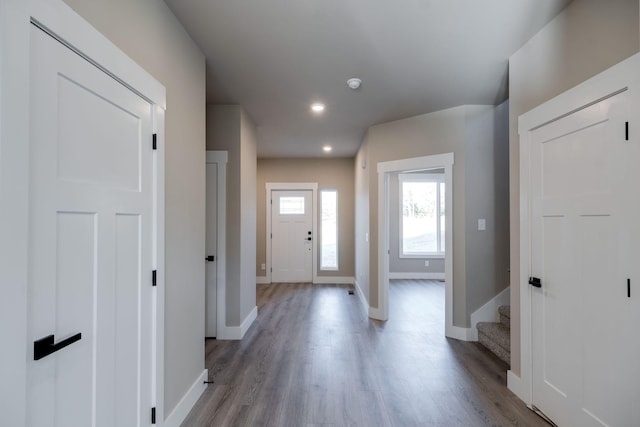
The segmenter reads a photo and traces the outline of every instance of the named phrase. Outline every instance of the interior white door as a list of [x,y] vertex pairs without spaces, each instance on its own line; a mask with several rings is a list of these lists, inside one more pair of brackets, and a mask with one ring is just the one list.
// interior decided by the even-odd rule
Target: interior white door
[[[34,26],[31,41],[31,119],[29,277],[28,338],[31,343],[53,334],[54,347],[40,340],[45,356],[37,361],[36,352],[28,363],[27,384],[28,426],[86,427],[150,425],[152,386],[152,258],[153,196],[152,105]],[[51,354],[45,355],[73,336],[81,339]]]
[[311,190],[301,190],[293,191],[273,190],[271,194],[272,224],[271,228],[272,282],[285,283],[293,283],[312,282],[312,246],[313,242],[312,215],[313,204]]
[[625,140],[625,122],[637,115],[637,101],[628,90],[556,120],[531,132],[531,273],[541,281],[541,288],[534,287],[532,293],[532,370],[533,404],[560,426],[627,426],[638,425],[633,411],[638,402],[639,372],[637,368],[640,346],[637,337],[638,304],[628,294],[628,280],[640,280],[637,214],[639,207],[637,192],[640,139]]
[[206,269],[205,273],[206,281],[206,316],[205,335],[210,338],[217,337],[217,234],[217,218],[218,200],[217,181],[218,165],[215,163],[207,163],[206,168],[206,251],[207,255],[206,260]]

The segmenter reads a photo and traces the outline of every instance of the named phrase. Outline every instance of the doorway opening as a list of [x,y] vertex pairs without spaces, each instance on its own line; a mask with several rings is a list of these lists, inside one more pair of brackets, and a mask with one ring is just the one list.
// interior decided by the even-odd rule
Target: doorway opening
[[445,197],[444,204],[444,231],[443,248],[445,291],[445,336],[454,336],[453,317],[453,261],[452,257],[453,251],[452,226],[453,222],[452,208],[453,190],[452,180],[454,157],[453,152],[436,155],[405,159],[379,163],[377,168],[378,172],[378,231],[379,235],[378,256],[378,303],[377,318],[386,321],[389,317],[389,267],[390,245],[390,209],[396,209],[396,206],[391,207],[389,197],[390,179],[392,174],[426,171],[437,169],[442,170]]

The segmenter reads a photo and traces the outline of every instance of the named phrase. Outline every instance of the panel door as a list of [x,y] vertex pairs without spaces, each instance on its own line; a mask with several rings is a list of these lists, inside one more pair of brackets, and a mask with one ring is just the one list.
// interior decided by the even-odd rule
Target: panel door
[[152,105],[37,28],[33,27],[31,40],[31,119],[29,277],[28,337],[30,343],[53,334],[56,344],[81,333],[80,340],[39,360],[29,357],[27,377],[28,426],[40,427],[135,426],[150,424],[152,373],[152,298],[151,275],[153,195],[152,190]]
[[533,131],[531,137],[532,274],[541,278],[542,288],[532,290],[533,404],[560,426],[633,426],[633,391],[638,389],[637,369],[632,375],[638,353],[638,340],[628,339],[635,335],[633,300],[627,296],[627,278],[638,278],[637,262],[640,251],[635,243],[640,236],[637,225],[638,198],[628,196],[637,192],[636,164],[640,159],[637,140],[625,141],[625,122],[632,117],[630,92],[623,92]]
[[[217,234],[217,212],[218,202],[217,181],[218,165],[214,163],[207,163],[206,168],[206,248],[207,258],[205,275],[206,279],[206,314],[205,337],[217,337]],[[214,259],[209,259],[210,255]]]
[[312,218],[312,191],[287,191],[273,190],[272,195],[272,235],[271,239],[272,267],[272,282],[293,283],[312,282],[312,247],[313,241]]

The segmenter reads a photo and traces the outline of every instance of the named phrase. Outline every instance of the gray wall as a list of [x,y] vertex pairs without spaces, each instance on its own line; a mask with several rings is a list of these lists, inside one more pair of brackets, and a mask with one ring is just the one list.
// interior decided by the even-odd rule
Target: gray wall
[[204,253],[205,145],[205,62],[202,54],[164,2],[155,0],[66,0],[64,1],[164,85],[167,89],[165,188],[166,239],[165,246],[166,263],[165,316],[165,416],[168,416],[204,369],[204,264],[201,259]]
[[[389,187],[389,247],[390,251],[389,260],[389,271],[393,273],[445,273],[444,258],[432,258],[428,257],[418,258],[400,258],[400,204],[399,173],[390,174]],[[443,168],[432,172],[433,173],[444,173]],[[425,266],[425,260],[429,260],[429,267]],[[429,173],[427,170],[420,173]]]
[[[466,207],[468,203],[476,202],[474,194],[485,194],[488,199],[496,198],[496,188],[501,188],[495,180],[505,176],[507,168],[506,156],[497,154],[506,139],[506,128],[498,124],[506,122],[507,107],[503,105],[498,108],[487,106],[463,106],[370,127],[356,157],[356,224],[364,223],[367,213],[369,220],[368,229],[357,227],[356,232],[356,268],[358,283],[367,297],[372,307],[378,307],[377,253],[378,249],[378,176],[376,168],[379,162],[453,152],[455,157],[453,169],[453,283],[454,325],[466,327],[470,321],[470,314],[508,285],[497,274],[497,270],[506,271],[508,267],[508,222],[495,219],[507,216],[506,194],[481,206]],[[484,262],[500,267],[485,270],[472,263],[467,263],[467,240],[485,245],[491,238],[504,243],[494,246],[503,252],[486,252]],[[476,227],[478,218],[485,218],[496,226],[479,235]],[[475,155],[478,150],[489,150],[490,155],[482,156]],[[472,193],[467,190],[468,183],[467,176],[478,181],[470,184]],[[366,169],[357,167],[364,158],[367,162]],[[369,244],[362,234],[370,232]],[[469,227],[470,220],[475,224],[473,228]],[[368,193],[368,204],[364,195]]]
[[[258,159],[258,167],[257,216],[258,220],[256,272],[256,276],[265,276],[266,272],[261,270],[261,264],[266,262],[266,194],[265,183],[270,182],[313,182],[318,183],[318,192],[323,189],[336,189],[338,193],[338,263],[339,269],[335,271],[319,270],[319,250],[318,254],[318,276],[325,277],[354,277],[354,167],[353,158],[313,159]],[[319,207],[319,199],[314,204]],[[319,239],[315,239],[315,244],[319,244]]]
[[240,326],[242,322],[256,305],[254,265],[256,257],[255,235],[256,231],[256,151],[255,128],[246,114],[239,105],[207,105],[207,150],[224,150],[228,151],[226,212],[227,216],[226,233],[226,326]]
[[509,63],[509,81],[510,103],[509,123],[510,127],[509,155],[510,173],[510,211],[511,245],[510,249],[511,267],[511,370],[520,375],[520,314],[519,301],[520,295],[519,282],[520,268],[519,247],[520,243],[519,216],[519,147],[517,119],[520,115],[639,51],[639,9],[637,0],[580,0],[573,2],[511,57]]

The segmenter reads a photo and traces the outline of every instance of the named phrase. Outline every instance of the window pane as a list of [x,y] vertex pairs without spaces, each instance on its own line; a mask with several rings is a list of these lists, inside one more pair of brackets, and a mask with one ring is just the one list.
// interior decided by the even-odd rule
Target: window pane
[[445,183],[441,181],[440,186],[440,228],[441,226],[440,233],[440,252],[445,252]]
[[321,264],[319,268],[329,270],[338,270],[337,236],[337,191],[333,190],[329,191],[325,190],[321,192]]
[[402,232],[402,252],[406,254],[418,253],[434,253],[438,252],[437,207],[437,196],[438,182],[402,182],[402,219],[403,223]]
[[281,215],[304,214],[305,212],[305,205],[303,196],[297,197],[280,197],[280,209],[279,211]]

